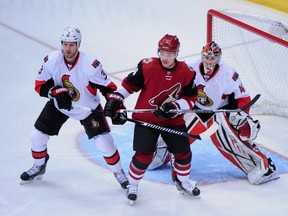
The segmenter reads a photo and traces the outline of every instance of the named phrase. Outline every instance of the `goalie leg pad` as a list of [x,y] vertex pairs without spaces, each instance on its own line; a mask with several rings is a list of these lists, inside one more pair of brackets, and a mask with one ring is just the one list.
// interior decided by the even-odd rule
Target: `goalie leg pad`
[[268,157],[267,162],[269,164],[265,165],[264,162],[265,161],[263,161],[255,166],[247,175],[249,183],[252,184],[256,185],[265,183],[270,181],[275,180],[280,178],[275,166],[270,157],[269,159]]
[[215,119],[219,124],[220,126],[216,133],[211,136],[212,141],[213,143],[221,153],[225,157],[236,166],[246,174],[248,174],[255,166],[263,161],[267,160],[266,156],[252,143],[248,142],[243,142],[239,137],[236,131],[234,130],[229,122],[228,117],[223,113],[215,113]]
[[168,163],[169,163],[170,159],[170,155],[168,151],[166,143],[164,141],[161,136],[158,139],[157,144],[157,148],[155,152],[154,153],[153,159],[148,168],[148,170],[154,170],[164,166]]

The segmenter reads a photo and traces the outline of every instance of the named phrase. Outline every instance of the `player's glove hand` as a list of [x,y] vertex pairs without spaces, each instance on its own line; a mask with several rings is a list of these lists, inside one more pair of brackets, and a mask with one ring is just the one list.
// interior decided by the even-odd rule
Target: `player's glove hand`
[[106,97],[106,101],[107,99],[104,109],[104,115],[112,118],[116,117],[116,111],[124,107],[123,101],[124,103],[124,98],[121,94],[117,93],[108,93]]
[[55,87],[51,88],[48,94],[49,94],[49,98],[55,98],[58,105],[59,109],[65,109],[69,111],[71,110],[72,106],[72,98],[70,94],[68,89],[63,87]]
[[127,119],[127,113],[125,109],[126,109],[126,108],[122,103],[122,107],[121,105],[120,109],[124,109],[121,113],[116,113],[116,115],[110,119],[112,119],[112,124],[117,125],[122,125],[126,123]]
[[169,113],[169,110],[173,110],[178,109],[180,108],[178,103],[176,102],[167,102],[169,103],[164,103],[161,107],[157,107],[159,108],[153,113],[159,118],[173,118],[177,116],[179,114],[175,113]]

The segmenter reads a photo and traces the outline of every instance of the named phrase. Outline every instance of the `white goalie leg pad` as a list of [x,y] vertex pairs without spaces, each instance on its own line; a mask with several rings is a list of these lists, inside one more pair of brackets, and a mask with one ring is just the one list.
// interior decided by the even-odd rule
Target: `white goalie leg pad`
[[157,144],[157,148],[155,152],[154,153],[153,159],[148,168],[148,170],[153,170],[161,167],[167,164],[170,160],[170,153],[168,151],[166,143],[164,141],[161,136],[158,139]]
[[253,143],[243,142],[239,137],[237,133],[232,127],[229,122],[226,114],[222,113],[215,113],[215,119],[219,124],[220,126],[216,133],[211,136],[212,142],[222,154],[225,157],[246,174],[248,174],[251,170],[255,168],[255,174],[262,176],[262,172],[256,172],[256,171],[261,170],[254,167],[259,164],[260,168],[263,160],[267,160],[266,156],[262,153],[259,150]]
[[261,183],[263,176],[268,170],[267,165],[265,168],[264,162],[262,159],[253,169],[249,171],[247,175],[249,183],[252,184],[256,185]]

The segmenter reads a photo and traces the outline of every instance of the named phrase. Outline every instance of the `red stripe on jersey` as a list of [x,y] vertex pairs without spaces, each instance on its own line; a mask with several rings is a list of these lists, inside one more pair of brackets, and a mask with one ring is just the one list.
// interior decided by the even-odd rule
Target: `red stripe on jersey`
[[42,85],[43,85],[47,82],[46,81],[42,81],[36,80],[35,83],[35,88],[34,88],[37,93],[40,94],[41,89]]
[[32,157],[35,159],[41,159],[45,157],[46,157],[47,153],[47,149],[43,150],[45,151],[38,152],[31,150],[32,153]]
[[113,90],[117,90],[117,85],[113,82],[111,82],[106,86],[112,89]]
[[105,157],[104,155],[104,159],[108,165],[114,165],[120,160],[120,156],[118,151],[116,149],[116,151],[112,156],[108,157]]
[[87,89],[91,94],[96,96],[97,92],[97,88],[93,88],[89,83],[86,87]]

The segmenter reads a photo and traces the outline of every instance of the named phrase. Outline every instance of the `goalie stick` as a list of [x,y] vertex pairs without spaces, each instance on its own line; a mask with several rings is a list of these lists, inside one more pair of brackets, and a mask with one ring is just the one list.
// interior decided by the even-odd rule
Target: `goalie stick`
[[[127,121],[132,122],[136,124],[141,125],[147,127],[165,132],[174,134],[190,138],[194,138],[199,140],[203,140],[209,137],[218,130],[219,126],[217,122],[214,122],[207,130],[202,133],[197,135],[193,135],[185,132],[179,131],[156,125],[138,120],[133,119],[129,118],[126,118]],[[87,107],[81,106],[73,106],[73,108],[77,108],[92,112],[93,113],[104,115],[102,110],[97,110],[91,109]]]
[[[191,113],[215,113],[224,112],[228,113],[235,112],[240,112],[245,110],[249,108],[259,99],[261,95],[259,94],[257,94],[250,102],[243,106],[236,109],[231,109],[233,110],[227,109],[216,109],[210,110],[194,109],[181,109],[169,110],[168,113],[176,113],[180,114]],[[122,109],[117,112],[119,113],[129,112],[134,113],[152,113],[156,111],[155,109],[136,109],[132,110]]]

